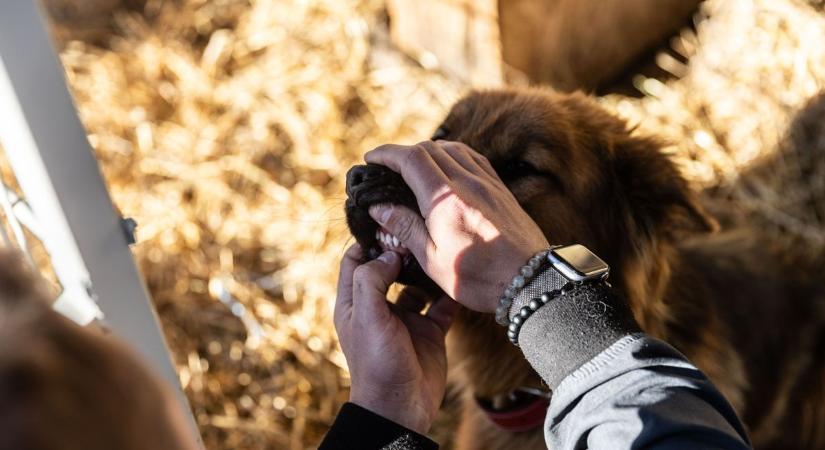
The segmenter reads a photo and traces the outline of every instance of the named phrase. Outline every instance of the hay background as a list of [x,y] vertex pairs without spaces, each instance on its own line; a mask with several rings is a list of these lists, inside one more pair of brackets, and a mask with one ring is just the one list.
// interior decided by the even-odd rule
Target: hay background
[[[135,252],[154,298],[183,383],[208,449],[312,448],[319,440],[347,395],[348,381],[344,358],[336,344],[331,318],[337,262],[348,240],[342,212],[344,172],[369,148],[385,142],[411,143],[426,138],[455,99],[467,88],[433,70],[425,70],[389,45],[382,0],[264,0],[90,1],[52,0],[49,4],[67,76],[117,207],[140,224]],[[775,227],[779,235],[800,237],[821,251],[824,214],[811,210],[811,182],[825,175],[798,177],[799,156],[784,160],[767,175],[758,172],[745,190],[739,174],[789,147],[786,130],[796,111],[825,84],[825,22],[821,1],[765,0],[707,0],[699,14],[695,31],[685,30],[670,46],[690,60],[686,66],[662,53],[657,63],[678,77],[665,83],[639,76],[634,82],[646,95],[641,98],[607,96],[601,102],[639,125],[640,130],[670,138],[672,153],[698,188],[707,188],[711,197],[734,205],[751,218]],[[809,147],[825,151],[821,138]]]

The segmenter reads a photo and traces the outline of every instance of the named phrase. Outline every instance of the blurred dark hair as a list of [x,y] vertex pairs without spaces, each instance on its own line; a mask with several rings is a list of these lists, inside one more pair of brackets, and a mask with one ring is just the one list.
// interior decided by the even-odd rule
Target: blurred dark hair
[[175,405],[166,390],[124,345],[98,331],[80,327],[52,310],[42,282],[28,267],[17,254],[7,250],[0,250],[0,450],[103,450],[174,449],[187,448],[176,429]]

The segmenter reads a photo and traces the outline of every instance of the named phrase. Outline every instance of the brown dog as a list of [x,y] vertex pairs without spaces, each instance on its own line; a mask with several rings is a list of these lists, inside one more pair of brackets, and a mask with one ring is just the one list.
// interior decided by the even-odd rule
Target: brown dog
[[[672,161],[663,154],[657,140],[632,135],[625,124],[585,96],[560,94],[544,90],[514,90],[473,93],[456,104],[433,138],[460,141],[487,157],[501,178],[553,244],[580,243],[592,249],[610,264],[612,284],[627,298],[640,325],[649,334],[667,340],[701,368],[732,403],[747,424],[757,448],[825,448],[825,290],[819,285],[823,267],[792,259],[778,251],[755,231],[744,228],[711,235],[717,225],[705,212]],[[457,372],[464,398],[456,448],[544,448],[541,426],[529,432],[514,432],[519,426],[499,428],[491,420],[504,415],[524,426],[531,418],[519,412],[535,408],[534,388],[542,388],[539,379],[491,316],[464,311],[451,332],[450,364]],[[375,238],[376,225],[365,212],[370,205],[385,201],[415,208],[414,198],[399,176],[380,166],[357,166],[348,175],[347,221],[354,235],[370,259],[380,254]],[[405,257],[403,283],[433,287],[411,256]]]

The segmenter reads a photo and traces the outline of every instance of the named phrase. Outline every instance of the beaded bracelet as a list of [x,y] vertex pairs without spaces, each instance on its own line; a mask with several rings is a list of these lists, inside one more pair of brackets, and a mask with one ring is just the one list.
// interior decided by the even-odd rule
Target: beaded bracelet
[[541,272],[540,270],[545,263],[548,263],[547,256],[550,250],[543,250],[538,252],[528,260],[527,264],[521,267],[518,274],[514,277],[508,288],[506,288],[503,295],[500,299],[495,315],[497,323],[506,327],[509,323],[509,311],[513,300],[518,294],[520,290],[530,282],[535,275]]
[[552,300],[569,292],[575,287],[576,282],[569,282],[561,288],[544,293],[540,297],[532,299],[529,303],[521,308],[510,321],[508,327],[507,336],[514,345],[518,346],[518,337],[521,326],[528,318],[540,308]]

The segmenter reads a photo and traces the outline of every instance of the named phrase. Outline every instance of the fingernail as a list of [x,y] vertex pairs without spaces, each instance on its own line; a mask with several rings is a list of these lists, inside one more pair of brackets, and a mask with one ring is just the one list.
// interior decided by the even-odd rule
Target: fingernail
[[369,209],[370,216],[380,224],[386,224],[392,211],[392,207],[388,205],[384,204],[380,204],[376,205],[372,205]]
[[387,251],[380,255],[377,259],[385,263],[386,264],[390,265],[394,263],[398,257],[398,256],[395,252],[391,251]]

